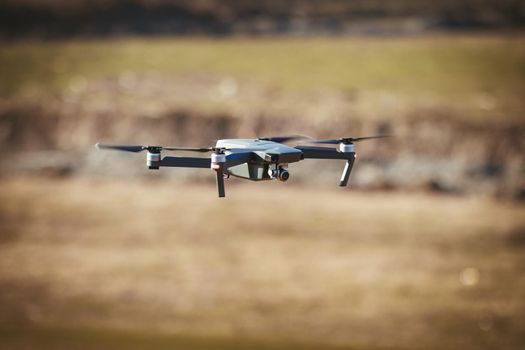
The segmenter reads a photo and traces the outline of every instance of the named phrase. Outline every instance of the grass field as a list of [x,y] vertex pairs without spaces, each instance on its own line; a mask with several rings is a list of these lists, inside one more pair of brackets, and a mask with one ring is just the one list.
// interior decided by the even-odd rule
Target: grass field
[[228,199],[217,200],[213,186],[180,186],[176,183],[143,181],[114,182],[100,179],[53,180],[38,178],[4,179],[0,181],[0,347],[10,349],[134,348],[277,349],[287,348],[416,349],[521,349],[525,342],[524,255],[525,241],[523,205],[479,198],[396,193],[367,193],[286,186],[280,183],[248,184],[233,183],[228,188]]
[[[525,41],[521,32],[512,34],[437,35],[397,38],[303,38],[223,39],[124,39],[46,42],[26,42],[4,43],[0,49],[0,65],[5,67],[1,77],[0,94],[6,98],[20,96],[46,96],[105,77],[125,77],[131,73],[142,77],[161,76],[191,87],[195,81],[210,79],[236,79],[242,87],[256,86],[271,90],[273,99],[290,92],[302,94],[306,91],[324,89],[339,91],[349,99],[359,101],[361,110],[393,100],[399,105],[410,107],[415,106],[440,105],[459,109],[466,118],[482,116],[493,118],[521,118],[524,108],[522,96],[525,92]],[[206,98],[204,91],[195,91],[201,104]],[[242,96],[241,105],[253,103],[248,97]],[[263,103],[271,104],[271,99]]]

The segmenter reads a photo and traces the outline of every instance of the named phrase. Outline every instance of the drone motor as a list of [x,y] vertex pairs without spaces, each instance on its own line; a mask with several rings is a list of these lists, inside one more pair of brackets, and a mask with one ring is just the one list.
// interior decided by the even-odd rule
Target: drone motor
[[152,152],[148,151],[147,154],[147,165],[149,169],[159,169],[159,164],[161,160],[161,157],[160,152]]
[[348,144],[349,143],[343,143],[343,142],[339,144],[339,152],[346,153],[354,152],[354,146],[352,143]]
[[211,156],[211,169],[217,171],[221,170],[221,166],[226,162],[226,158],[225,154],[221,153],[212,153]]

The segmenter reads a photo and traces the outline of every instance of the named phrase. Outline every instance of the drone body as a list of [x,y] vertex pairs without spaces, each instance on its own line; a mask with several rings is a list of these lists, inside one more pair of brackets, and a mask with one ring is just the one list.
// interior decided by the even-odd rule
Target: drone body
[[247,162],[231,166],[226,169],[226,174],[255,181],[268,180],[276,178],[286,181],[287,179],[285,171],[289,163],[297,162],[302,159],[302,152],[298,149],[278,143],[272,141],[256,139],[227,139],[217,141],[217,147],[222,147],[235,150],[237,154],[246,153]]
[[[216,175],[218,193],[219,197],[225,197],[224,184],[224,178],[231,176],[257,181],[278,179],[285,182],[289,177],[288,164],[307,159],[336,159],[345,160],[346,164],[340,180],[340,186],[346,186],[352,169],[355,157],[354,142],[384,136],[378,136],[355,138],[345,138],[315,141],[310,139],[306,142],[334,145],[338,145],[338,148],[300,145],[292,147],[282,144],[289,141],[306,138],[305,136],[286,136],[250,139],[228,139],[218,140],[215,147],[205,148],[146,146],[107,145],[97,144],[96,147],[100,149],[111,149],[132,152],[147,151],[147,165],[149,169],[157,169],[164,167],[210,168],[215,171]],[[162,150],[173,151],[206,152],[212,152],[209,157],[161,156]]]

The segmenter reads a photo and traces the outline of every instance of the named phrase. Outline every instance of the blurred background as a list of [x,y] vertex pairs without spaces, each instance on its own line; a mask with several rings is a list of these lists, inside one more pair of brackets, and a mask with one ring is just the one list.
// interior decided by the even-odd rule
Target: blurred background
[[[282,0],[278,1],[220,0],[3,0],[0,5],[0,345],[4,349],[282,349],[293,348],[320,349],[522,349],[525,345],[525,116],[525,2],[518,0],[388,0]],[[313,161],[290,165],[290,181],[255,183],[230,178],[226,182],[227,199],[218,200],[211,171],[180,169],[146,170],[144,155],[95,151],[95,142],[209,147],[222,138],[273,136],[300,133],[318,138],[391,134],[391,138],[360,143],[349,189],[336,186],[344,164],[337,161]]]

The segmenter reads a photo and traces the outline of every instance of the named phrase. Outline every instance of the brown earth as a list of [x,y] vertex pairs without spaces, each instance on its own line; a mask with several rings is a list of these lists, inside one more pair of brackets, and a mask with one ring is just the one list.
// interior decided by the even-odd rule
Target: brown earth
[[[0,180],[0,347],[13,349],[126,348],[171,348],[182,341],[182,348],[313,348],[336,346],[354,349],[495,349],[522,349],[524,340],[524,230],[523,205],[486,199],[402,193],[368,193],[292,187],[277,182],[230,184],[226,201],[217,199],[213,185],[169,186],[166,182],[112,180],[54,179],[20,177]],[[262,343],[245,341],[259,338]],[[137,345],[124,339],[136,339]]]

